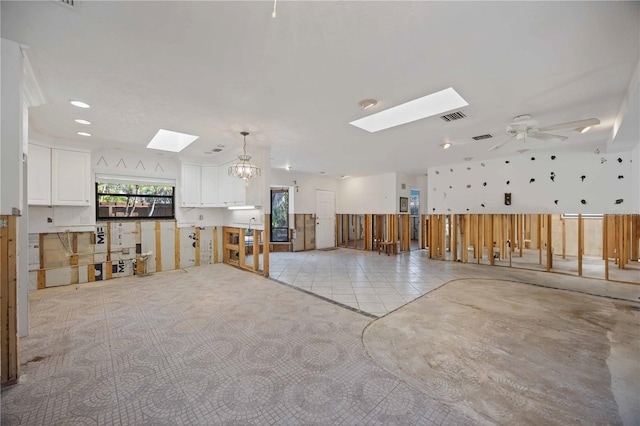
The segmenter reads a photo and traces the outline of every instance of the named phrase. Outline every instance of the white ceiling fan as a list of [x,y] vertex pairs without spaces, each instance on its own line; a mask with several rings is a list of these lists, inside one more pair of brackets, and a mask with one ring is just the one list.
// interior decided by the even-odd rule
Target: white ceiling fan
[[557,124],[538,128],[538,121],[532,118],[531,115],[525,114],[514,117],[511,123],[506,127],[506,131],[510,136],[505,140],[491,147],[489,151],[495,150],[500,148],[512,140],[523,140],[525,143],[528,138],[538,139],[545,141],[563,141],[569,138],[564,136],[547,133],[545,132],[563,129],[572,128],[578,130],[582,133],[591,127],[600,123],[597,118],[593,118]]

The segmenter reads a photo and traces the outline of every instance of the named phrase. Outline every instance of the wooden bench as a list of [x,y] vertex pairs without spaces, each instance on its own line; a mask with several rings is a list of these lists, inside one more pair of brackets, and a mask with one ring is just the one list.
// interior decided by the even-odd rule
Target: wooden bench
[[397,255],[397,242],[393,241],[377,241],[378,253],[380,255],[383,248],[384,246],[385,251],[388,256],[392,253]]

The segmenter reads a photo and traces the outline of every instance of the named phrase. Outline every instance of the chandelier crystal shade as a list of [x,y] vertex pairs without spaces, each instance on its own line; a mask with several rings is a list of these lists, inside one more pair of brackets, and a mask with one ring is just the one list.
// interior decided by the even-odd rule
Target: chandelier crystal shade
[[237,177],[243,179],[249,179],[261,175],[261,170],[259,166],[251,162],[251,156],[246,154],[246,136],[250,134],[247,132],[241,132],[241,135],[243,135],[244,141],[243,150],[243,154],[238,156],[239,160],[229,166],[228,171],[229,176]]

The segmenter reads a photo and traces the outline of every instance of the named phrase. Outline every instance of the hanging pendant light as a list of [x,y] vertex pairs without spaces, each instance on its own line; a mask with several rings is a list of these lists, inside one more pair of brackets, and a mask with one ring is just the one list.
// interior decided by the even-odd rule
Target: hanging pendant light
[[238,156],[239,160],[229,166],[228,171],[228,175],[236,177],[243,179],[249,179],[261,175],[261,170],[258,165],[254,164],[250,161],[251,157],[246,154],[246,136],[250,134],[247,132],[240,132],[244,139],[243,154]]

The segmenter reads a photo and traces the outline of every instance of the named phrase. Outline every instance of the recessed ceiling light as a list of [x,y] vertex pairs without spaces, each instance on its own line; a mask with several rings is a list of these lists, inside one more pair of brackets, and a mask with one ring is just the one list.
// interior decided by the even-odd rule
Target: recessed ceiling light
[[173,131],[162,129],[160,129],[147,146],[147,148],[155,149],[174,152],[180,152],[194,141],[199,138],[199,136],[191,135]]
[[359,102],[359,106],[366,110],[367,109],[368,109],[377,105],[377,101],[374,99],[364,99]]
[[452,145],[451,143],[447,142],[442,144],[441,143],[441,147],[446,150],[447,149],[451,147]]
[[327,173],[323,171],[320,172],[321,175],[325,175]]
[[440,91],[385,110],[351,122],[350,124],[370,132],[375,132],[443,113],[451,110],[460,108],[469,105],[452,87]]
[[91,123],[90,121],[82,119],[75,119],[74,121],[77,123],[85,125],[90,125]]
[[90,108],[90,105],[87,104],[81,101],[77,101],[73,100],[75,101],[70,101],[70,103],[74,106],[81,108]]
[[79,134],[77,135],[86,136],[92,136],[91,133],[80,131],[79,131],[75,133]]

